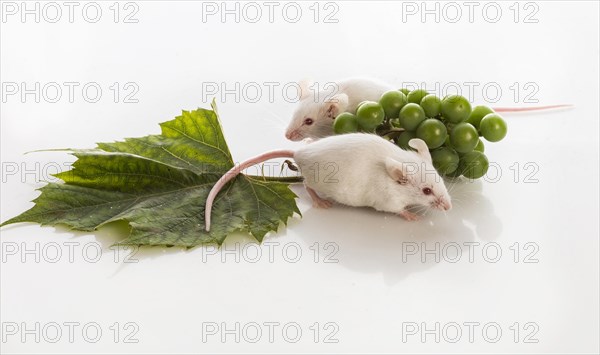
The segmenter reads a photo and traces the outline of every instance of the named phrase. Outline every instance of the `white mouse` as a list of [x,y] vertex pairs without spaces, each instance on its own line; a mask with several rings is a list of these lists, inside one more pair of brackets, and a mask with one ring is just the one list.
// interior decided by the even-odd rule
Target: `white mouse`
[[310,90],[312,83],[307,81],[300,82],[300,99],[285,134],[286,138],[294,141],[298,141],[308,138],[321,138],[333,135],[333,121],[339,113],[346,112],[355,113],[358,105],[363,101],[378,101],[385,92],[395,89],[390,85],[373,79],[359,78],[351,78],[334,83],[331,87],[335,90],[325,90],[317,92]]
[[358,207],[366,206],[381,211],[395,213],[411,221],[418,219],[418,215],[408,210],[409,206],[420,205],[445,210],[451,209],[451,200],[443,180],[432,165],[429,150],[425,142],[420,139],[411,139],[409,145],[417,151],[406,151],[389,141],[374,134],[354,133],[332,136],[315,141],[296,150],[278,150],[265,153],[238,164],[220,178],[211,190],[206,200],[205,211],[206,230],[210,231],[211,214],[213,202],[222,188],[242,171],[250,166],[275,158],[293,158],[302,172],[305,179],[304,183],[315,207],[329,208],[333,201],[346,205]]
[[[398,90],[392,86],[378,80],[363,78],[351,78],[334,83],[335,93],[330,90],[320,91],[316,93],[310,90],[312,83],[307,81],[300,81],[300,99],[285,133],[286,138],[293,141],[299,141],[307,138],[317,139],[333,135],[333,122],[339,113],[348,112],[355,114],[359,104],[364,101],[379,101],[382,95],[389,90]],[[527,112],[571,107],[571,105],[553,105],[549,106],[527,107],[503,107],[491,108],[496,112],[500,113],[511,112]]]

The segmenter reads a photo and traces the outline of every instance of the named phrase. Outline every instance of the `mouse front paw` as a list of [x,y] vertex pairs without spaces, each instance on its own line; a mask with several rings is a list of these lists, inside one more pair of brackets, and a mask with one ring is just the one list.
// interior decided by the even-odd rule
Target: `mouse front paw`
[[313,200],[313,207],[318,208],[328,209],[329,208],[333,205],[333,202],[328,200],[322,199],[321,198],[317,200]]
[[398,214],[408,221],[416,221],[420,219],[420,216],[414,213],[407,210],[404,210]]

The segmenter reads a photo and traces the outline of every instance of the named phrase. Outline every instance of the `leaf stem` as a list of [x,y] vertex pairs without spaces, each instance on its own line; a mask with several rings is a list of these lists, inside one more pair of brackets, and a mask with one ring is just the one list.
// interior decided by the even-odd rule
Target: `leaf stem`
[[244,175],[246,176],[253,179],[266,181],[273,182],[278,182],[291,184],[292,183],[300,183],[304,181],[304,178],[301,176],[286,176],[280,177],[266,176],[248,175]]

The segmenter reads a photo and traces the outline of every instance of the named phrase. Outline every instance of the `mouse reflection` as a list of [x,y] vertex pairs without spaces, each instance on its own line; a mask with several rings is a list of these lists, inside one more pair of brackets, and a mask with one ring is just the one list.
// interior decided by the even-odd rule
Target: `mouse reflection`
[[[421,272],[431,268],[438,264],[436,258],[443,258],[448,262],[467,262],[469,251],[481,254],[482,246],[498,238],[502,230],[502,223],[495,214],[492,202],[482,194],[482,183],[478,181],[469,182],[459,181],[448,183],[448,189],[452,198],[453,208],[449,212],[431,211],[422,216],[419,221],[409,222],[396,215],[382,213],[366,208],[355,208],[337,205],[327,210],[310,208],[303,213],[302,223],[295,224],[292,229],[309,245],[318,242],[322,244],[329,242],[335,243],[339,248],[337,255],[339,265],[355,271],[370,273],[382,273],[386,283],[393,284],[416,272]],[[304,200],[302,195],[299,200]]]

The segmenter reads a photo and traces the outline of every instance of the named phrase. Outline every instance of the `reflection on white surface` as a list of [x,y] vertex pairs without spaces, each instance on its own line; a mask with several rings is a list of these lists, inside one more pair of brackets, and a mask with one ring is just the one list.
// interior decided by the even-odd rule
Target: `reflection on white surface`
[[[473,252],[481,253],[481,246],[477,248],[464,243],[469,243],[495,240],[501,234],[502,223],[494,213],[492,204],[481,192],[481,182],[473,183],[458,183],[447,186],[452,195],[454,207],[450,212],[428,211],[420,221],[410,223],[397,215],[380,213],[368,208],[354,208],[337,205],[333,209],[326,210],[311,208],[303,213],[303,222],[293,227],[293,232],[297,234],[309,245],[319,242],[328,241],[340,246],[340,265],[357,272],[372,273],[381,273],[388,284],[392,285],[416,272],[422,272],[439,263],[440,258],[446,257],[450,260],[464,258],[468,259],[469,248]],[[426,250],[421,248],[423,243],[433,250],[428,255]],[[460,251],[455,247],[460,245]],[[426,262],[422,262],[422,255]]]

